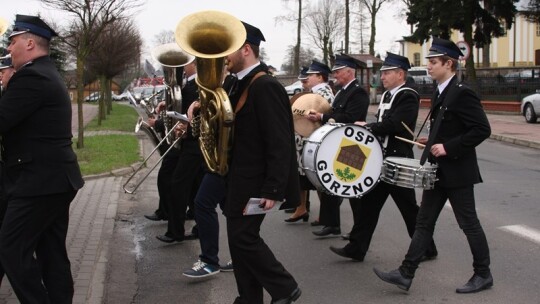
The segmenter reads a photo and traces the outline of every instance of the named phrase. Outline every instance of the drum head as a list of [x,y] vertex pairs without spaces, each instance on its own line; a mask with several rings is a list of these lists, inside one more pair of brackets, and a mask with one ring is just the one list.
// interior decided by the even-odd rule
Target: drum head
[[329,112],[331,109],[329,102],[325,98],[318,94],[312,93],[304,93],[296,99],[292,105],[293,118],[294,128],[297,133],[305,137],[309,136],[315,130],[321,126],[320,122],[314,122],[307,119],[307,115],[311,109],[324,114]]
[[[375,136],[365,128],[356,125],[348,124],[328,128],[322,127],[315,131],[308,140],[303,152],[304,166],[312,168],[313,174],[306,174],[312,183],[328,193],[334,195],[347,198],[359,197],[367,193],[378,183],[383,162],[383,154],[381,145]],[[320,132],[325,132],[322,137]]]

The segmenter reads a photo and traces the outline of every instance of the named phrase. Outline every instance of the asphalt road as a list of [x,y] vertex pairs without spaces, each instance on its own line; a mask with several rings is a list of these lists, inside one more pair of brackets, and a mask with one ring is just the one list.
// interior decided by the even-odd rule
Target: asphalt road
[[[409,293],[378,280],[372,271],[373,267],[389,270],[398,266],[406,251],[409,241],[404,224],[395,205],[389,200],[383,210],[369,251],[364,262],[359,263],[344,259],[329,251],[329,245],[342,246],[346,243],[340,238],[317,239],[311,232],[315,229],[307,223],[286,224],[282,221],[290,215],[280,212],[270,213],[262,226],[262,235],[280,261],[295,277],[304,293],[296,303],[324,304],[375,303],[481,303],[499,304],[540,303],[540,264],[538,258],[540,251],[540,211],[539,198],[540,162],[538,151],[488,140],[479,147],[478,152],[484,183],[476,187],[477,209],[490,245],[494,286],[491,290],[471,295],[455,294],[455,288],[465,283],[472,274],[472,258],[466,241],[456,222],[450,207],[444,207],[436,228],[435,238],[439,251],[439,259],[421,264]],[[157,205],[157,193],[155,185],[156,172],[152,172],[148,180],[135,195],[123,195],[120,199],[117,222],[112,242],[105,303],[232,303],[237,293],[233,273],[221,273],[206,280],[196,281],[182,276],[181,272],[191,266],[198,259],[199,243],[195,241],[169,245],[159,242],[154,236],[165,233],[167,222],[149,222],[142,215],[152,213]],[[343,232],[349,231],[353,223],[349,205],[346,200],[341,207]],[[229,258],[226,232],[221,229],[221,259],[224,264]],[[318,213],[316,195],[312,194],[312,221]],[[188,221],[185,226],[189,228],[195,223]],[[220,221],[223,229],[225,218],[221,216]],[[264,302],[271,302],[267,294]]]

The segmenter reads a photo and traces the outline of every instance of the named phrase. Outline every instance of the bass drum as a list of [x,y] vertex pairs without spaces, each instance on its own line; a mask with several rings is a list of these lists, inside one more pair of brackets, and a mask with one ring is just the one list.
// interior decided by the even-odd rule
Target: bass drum
[[347,198],[357,198],[367,193],[378,183],[383,162],[383,154],[382,147],[377,138],[366,128],[352,124],[327,124],[314,131],[304,144],[302,158],[306,175],[316,188],[329,194]]

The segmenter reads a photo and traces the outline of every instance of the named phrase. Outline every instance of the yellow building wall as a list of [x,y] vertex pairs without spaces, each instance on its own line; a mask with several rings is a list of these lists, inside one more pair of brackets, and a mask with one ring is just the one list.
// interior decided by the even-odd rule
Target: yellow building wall
[[[516,22],[511,29],[507,30],[505,37],[493,38],[490,47],[490,67],[514,67],[535,66],[536,51],[540,49],[540,38],[536,23],[531,23],[521,16],[517,14]],[[429,50],[430,41],[422,45],[401,41],[402,55],[407,57],[411,63],[415,63],[415,52],[420,58],[420,66],[428,65],[425,57]],[[471,49],[476,66],[482,66],[483,50],[473,46]],[[451,36],[451,40],[455,42],[464,41],[463,36],[459,31],[454,31]]]

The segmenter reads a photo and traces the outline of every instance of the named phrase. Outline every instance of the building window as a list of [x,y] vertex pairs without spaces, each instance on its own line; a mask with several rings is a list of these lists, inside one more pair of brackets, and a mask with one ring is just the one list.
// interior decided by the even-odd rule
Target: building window
[[413,62],[414,66],[420,66],[420,53],[414,53],[414,61],[413,59],[414,63]]
[[[507,29],[505,20],[500,20],[500,25],[502,30],[502,34],[501,37],[506,37],[507,35]],[[514,26],[513,24],[512,26]]]

